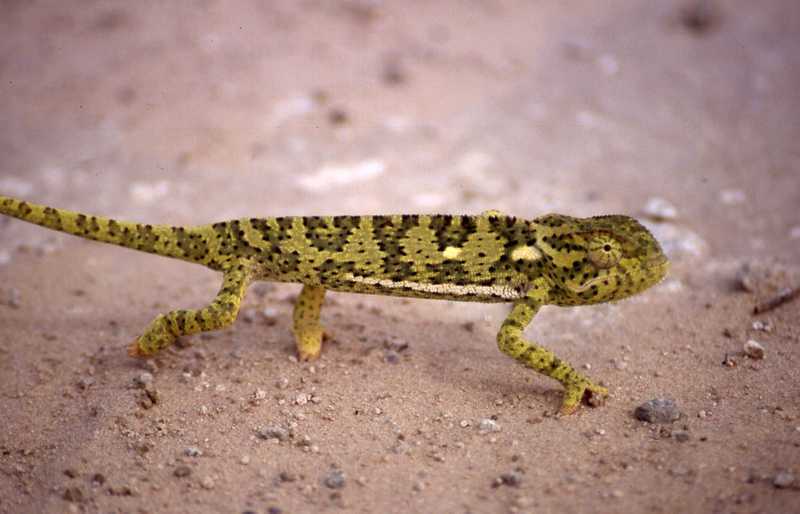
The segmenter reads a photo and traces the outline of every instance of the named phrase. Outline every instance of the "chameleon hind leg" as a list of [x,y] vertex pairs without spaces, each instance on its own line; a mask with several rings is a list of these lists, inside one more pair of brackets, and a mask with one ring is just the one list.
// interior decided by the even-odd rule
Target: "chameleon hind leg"
[[321,286],[304,285],[295,303],[293,315],[293,329],[299,360],[308,361],[318,358],[320,354],[323,335],[323,329],[320,323],[320,313],[326,290]]
[[498,345],[501,351],[540,373],[557,380],[566,388],[560,411],[563,416],[573,413],[584,399],[605,398],[608,394],[607,389],[595,384],[579,373],[568,363],[560,359],[551,351],[523,338],[522,333],[525,328],[532,320],[542,303],[530,298],[526,298],[515,303],[511,312],[502,324],[497,336]]
[[235,321],[246,289],[250,282],[250,276],[241,266],[224,271],[223,284],[214,300],[207,306],[198,310],[176,310],[157,316],[150,324],[145,333],[134,341],[127,349],[130,356],[149,356],[171,345],[179,336],[214,330],[226,327]]

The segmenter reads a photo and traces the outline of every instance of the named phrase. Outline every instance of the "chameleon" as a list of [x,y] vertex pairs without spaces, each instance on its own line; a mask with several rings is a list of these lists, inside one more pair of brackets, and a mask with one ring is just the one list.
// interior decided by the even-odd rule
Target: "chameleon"
[[180,309],[158,315],[128,349],[130,356],[147,357],[171,345],[177,337],[224,328],[235,322],[248,285],[259,280],[298,283],[303,286],[293,307],[293,332],[299,359],[306,362],[320,356],[323,336],[320,314],[326,291],[336,291],[447,300],[511,304],[510,312],[501,324],[495,340],[500,350],[520,363],[560,382],[565,390],[559,413],[574,413],[583,401],[596,406],[609,394],[606,388],[591,381],[548,349],[523,337],[523,332],[543,305],[580,306],[623,299],[646,289],[664,279],[669,263],[655,237],[634,218],[623,215],[606,215],[584,218],[551,213],[529,220],[489,210],[479,215],[431,215],[297,216],[238,219],[196,226],[175,226],[134,223],[44,206],[0,195],[0,213],[52,229],[92,240],[199,264],[222,273],[222,286],[212,302],[198,310]]

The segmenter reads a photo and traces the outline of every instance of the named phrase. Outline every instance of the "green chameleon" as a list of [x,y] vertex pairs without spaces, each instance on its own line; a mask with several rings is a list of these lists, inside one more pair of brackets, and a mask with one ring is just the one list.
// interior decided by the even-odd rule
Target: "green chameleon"
[[0,213],[81,237],[200,264],[223,273],[223,284],[214,301],[200,310],[176,310],[157,316],[128,349],[131,356],[149,356],[173,343],[179,336],[226,327],[236,319],[247,286],[258,279],[303,284],[294,308],[293,331],[300,360],[315,360],[320,355],[323,332],[320,322],[320,311],[326,290],[477,302],[509,302],[513,307],[496,336],[501,351],[535,370],[562,383],[566,391],[560,413],[573,413],[583,399],[595,403],[609,394],[550,351],[522,337],[525,328],[543,305],[576,306],[623,299],[658,283],[665,275],[669,264],[654,237],[633,218],[617,215],[577,218],[552,213],[529,221],[492,211],[477,215],[399,215],[248,218],[192,227],[129,223],[42,206],[0,195]]

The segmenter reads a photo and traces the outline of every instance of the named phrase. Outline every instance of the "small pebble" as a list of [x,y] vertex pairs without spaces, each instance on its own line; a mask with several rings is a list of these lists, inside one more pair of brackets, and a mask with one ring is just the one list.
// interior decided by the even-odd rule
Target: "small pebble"
[[94,378],[90,376],[91,377],[85,377],[80,379],[77,384],[80,389],[83,390],[89,389],[91,386],[95,384],[95,380]]
[[671,423],[680,418],[681,413],[674,401],[669,399],[653,399],[642,404],[635,409],[634,415],[637,419],[651,423],[657,423],[664,424]]
[[145,371],[136,376],[133,380],[135,384],[139,387],[143,387],[148,384],[152,383],[154,379],[152,373]]
[[184,455],[191,457],[199,457],[203,455],[203,453],[201,449],[197,447],[187,447],[184,451]]
[[678,442],[686,442],[690,440],[690,435],[688,431],[683,430],[679,430],[677,431],[673,431],[672,433],[672,437]]
[[478,428],[479,432],[483,434],[491,432],[495,432],[500,431],[500,427],[495,420],[488,418],[484,418],[479,421]]
[[752,359],[757,360],[763,359],[765,355],[765,350],[763,346],[758,342],[751,339],[746,342],[743,346],[743,350],[745,354]]
[[282,442],[289,439],[289,432],[286,430],[278,426],[271,425],[262,428],[258,430],[257,435],[261,438],[267,440],[273,439],[277,439]]
[[271,326],[276,324],[278,320],[278,314],[279,316],[278,310],[272,307],[267,307],[262,310],[261,313],[266,325]]
[[344,473],[340,470],[333,470],[324,478],[324,485],[331,489],[340,489],[344,487],[346,482],[346,478]]
[[21,305],[21,295],[20,291],[16,288],[12,287],[8,291],[6,302],[7,305],[12,308],[19,308]]
[[794,474],[788,471],[781,471],[776,474],[772,482],[775,487],[782,489],[792,487],[793,483],[794,485],[795,478]]
[[400,355],[396,351],[392,350],[384,350],[384,361],[389,364],[398,364],[400,361]]
[[284,389],[288,388],[289,384],[289,380],[285,377],[281,377],[276,383],[276,387],[279,389]]
[[215,486],[215,481],[210,477],[205,477],[201,480],[200,484],[202,488],[209,490],[213,489]]
[[522,480],[522,476],[520,472],[516,471],[511,471],[513,472],[503,474],[494,481],[493,487],[498,487],[503,485],[513,487],[519,487]]
[[296,396],[294,401],[296,405],[306,405],[310,399],[308,394],[304,393],[300,393]]
[[254,393],[252,398],[256,401],[260,401],[266,399],[267,395],[266,391],[261,389],[257,389]]
[[250,462],[250,457],[247,455],[243,455],[245,456],[242,456],[239,462],[243,465],[248,465]]
[[697,417],[703,419],[704,419],[710,416],[710,414],[708,411],[704,410],[700,410],[697,414]]
[[766,322],[761,320],[757,320],[752,323],[752,327],[754,330],[766,332],[771,332],[772,330],[772,325],[768,322]]
[[281,471],[279,474],[279,480],[282,482],[294,482],[298,480],[298,476],[290,472],[286,471]]

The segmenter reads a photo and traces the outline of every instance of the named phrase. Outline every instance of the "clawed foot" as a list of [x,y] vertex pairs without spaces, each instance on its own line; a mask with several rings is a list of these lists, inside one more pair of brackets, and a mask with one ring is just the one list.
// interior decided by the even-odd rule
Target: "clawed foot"
[[320,329],[319,331],[311,330],[307,329],[302,335],[296,338],[296,344],[297,348],[298,360],[302,362],[307,362],[317,360],[321,354],[322,343],[327,338],[327,334]]
[[128,354],[132,357],[147,357],[172,344],[176,339],[175,335],[169,330],[167,318],[163,315],[159,315],[156,319],[153,320],[144,334],[138,338],[128,346]]
[[560,409],[559,414],[563,416],[569,415],[575,412],[582,402],[593,407],[599,406],[603,404],[608,395],[608,390],[604,387],[596,385],[587,380],[572,384],[567,385],[565,388],[564,398]]

